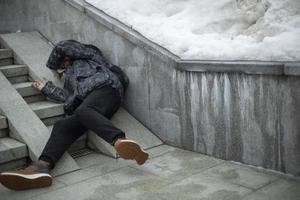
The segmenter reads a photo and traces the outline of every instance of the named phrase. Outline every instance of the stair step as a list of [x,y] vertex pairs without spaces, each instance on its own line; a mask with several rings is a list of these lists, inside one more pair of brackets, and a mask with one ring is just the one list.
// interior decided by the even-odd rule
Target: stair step
[[41,92],[33,88],[32,85],[33,82],[20,82],[22,83],[17,83],[13,85],[18,92],[19,92],[22,97],[27,97],[41,94]]
[[24,99],[28,104],[40,101],[46,101],[46,97],[44,95],[40,94],[32,96],[23,97]]
[[0,49],[0,66],[2,66],[9,65],[13,63],[13,52],[11,50],[7,49]]
[[8,134],[9,136],[8,131],[9,133],[8,128],[4,129],[0,129],[0,138],[3,138],[8,136]]
[[0,49],[0,59],[12,58],[13,57],[13,53],[12,50],[8,49]]
[[4,138],[0,138],[0,164],[23,158],[28,156],[27,146],[25,144],[18,142],[18,141],[11,138],[6,137]]
[[25,65],[8,65],[0,67],[0,71],[8,78],[15,77],[24,76],[24,75],[28,76],[28,67]]
[[0,138],[7,137],[8,133],[8,126],[6,117],[0,115]]
[[[86,148],[87,146],[87,134],[84,134],[75,141],[68,150],[68,153],[69,151],[72,155],[75,152],[79,151]],[[47,129],[48,127],[50,134],[53,128],[53,125],[49,126],[47,126]]]
[[7,78],[10,83],[13,84],[24,82],[27,82],[29,79],[28,75],[23,75],[21,76],[11,77]]
[[48,101],[41,101],[37,102],[31,103],[29,105],[31,108],[37,115],[40,119],[51,118],[49,117],[59,116],[64,114],[63,105],[64,104],[60,104]]
[[0,115],[0,129],[6,129],[8,127],[7,120],[5,116]]
[[0,66],[4,66],[13,64],[13,58],[8,58],[4,59],[0,59]]
[[43,123],[47,126],[50,126],[55,124],[55,122],[57,122],[59,120],[64,118],[64,115],[59,115],[61,116],[58,116],[47,118],[42,119]]

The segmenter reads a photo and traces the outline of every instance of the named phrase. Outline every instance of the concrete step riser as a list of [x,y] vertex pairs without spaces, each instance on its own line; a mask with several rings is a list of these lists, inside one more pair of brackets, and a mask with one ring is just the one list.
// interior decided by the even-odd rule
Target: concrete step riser
[[83,140],[78,139],[78,140],[75,141],[68,150],[69,153],[72,154],[75,152],[76,152],[87,147],[87,139]]
[[6,117],[5,117],[1,115],[0,116],[0,131],[2,129],[6,129],[8,126],[7,120]]
[[9,49],[0,49],[0,59],[12,58],[13,56],[13,52]]
[[35,95],[33,96],[23,97],[24,99],[28,104],[33,103],[40,101],[45,101],[46,100],[45,96],[41,95]]
[[37,115],[40,119],[44,119],[53,117],[60,116],[64,114],[63,105],[64,104],[60,104],[49,102],[50,101],[46,101],[42,102],[37,102],[29,104],[29,105],[32,109]]
[[13,59],[11,58],[7,58],[5,59],[0,59],[0,66],[4,66],[13,64]]
[[5,137],[7,138],[1,138],[0,141],[0,163],[4,163],[19,159],[23,158],[28,156],[27,146],[26,145],[15,140],[11,138]]
[[24,65],[6,65],[8,66],[4,66],[0,67],[0,70],[7,78],[21,76],[28,75],[28,67]]
[[43,123],[47,126],[51,126],[55,124],[56,122],[64,118],[64,115],[59,115],[61,116],[57,116],[48,118],[42,119]]
[[8,136],[8,132],[9,132],[7,128],[5,129],[0,129],[0,139]]
[[41,94],[41,92],[37,90],[32,87],[32,82],[26,82],[24,83],[24,82],[22,83],[14,84],[15,89],[19,92],[22,97],[26,97],[33,96]]
[[11,84],[15,84],[19,83],[26,82],[29,80],[28,77],[28,75],[25,75],[21,76],[11,77],[7,78],[8,80]]
[[14,169],[18,168],[28,163],[29,158],[28,157],[24,157],[24,158],[19,159],[4,163],[0,164],[0,172]]

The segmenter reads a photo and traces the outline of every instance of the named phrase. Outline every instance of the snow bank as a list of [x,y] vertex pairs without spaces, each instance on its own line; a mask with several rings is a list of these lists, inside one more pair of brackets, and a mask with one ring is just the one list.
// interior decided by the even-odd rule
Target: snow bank
[[218,0],[216,1],[206,0],[103,0],[88,0],[86,1],[138,31],[149,39],[170,50],[170,51],[184,59],[219,60],[261,60],[284,61],[300,61],[300,0]]

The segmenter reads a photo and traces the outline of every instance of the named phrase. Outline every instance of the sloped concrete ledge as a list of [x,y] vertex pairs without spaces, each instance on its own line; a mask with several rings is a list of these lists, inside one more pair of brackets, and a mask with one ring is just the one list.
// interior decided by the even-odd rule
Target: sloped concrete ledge
[[210,72],[217,73],[215,72],[230,73],[236,73],[255,74],[278,75],[284,75],[284,63],[275,62],[259,61],[204,61],[186,60],[182,60],[178,62],[177,69],[182,71],[199,72]]
[[300,62],[296,62],[298,63],[288,63],[284,65],[284,74],[287,75],[296,76],[300,76]]

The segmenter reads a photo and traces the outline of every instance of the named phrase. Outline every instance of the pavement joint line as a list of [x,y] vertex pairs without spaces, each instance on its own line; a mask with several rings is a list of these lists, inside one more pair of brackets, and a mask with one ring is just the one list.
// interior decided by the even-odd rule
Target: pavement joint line
[[61,185],[62,183],[62,186],[55,188],[56,189],[46,191],[41,193],[36,193],[38,194],[34,195],[32,197],[31,196],[29,200],[35,199],[40,196],[44,195],[48,193],[54,192],[58,190],[66,188],[68,185],[67,185],[60,181],[56,180],[55,181],[60,183]]
[[229,160],[227,161],[233,164],[247,168],[256,171],[254,172],[263,173],[271,176],[275,176],[281,179],[288,180],[288,181],[292,181],[300,183],[300,176],[297,177],[291,174],[286,174],[282,172],[260,167],[251,165],[244,163],[237,162],[235,161]]
[[[224,163],[226,163],[226,161],[219,159],[217,160],[220,160],[220,163],[215,164],[209,167],[203,168],[203,170],[192,173],[191,174],[186,176],[187,177],[183,177],[182,179],[179,179],[182,180],[188,178],[197,174],[203,173],[204,172],[212,168],[220,165]],[[128,166],[131,167],[140,171],[144,172],[146,172],[138,168],[136,168],[136,167],[132,165],[134,164]],[[172,152],[167,152],[165,153],[160,155],[154,158],[157,158],[166,154],[170,153]],[[163,178],[166,178],[161,176],[160,176],[156,174],[153,174],[152,172],[148,172],[146,173],[150,173],[156,176]],[[212,157],[212,158],[216,159],[213,157]],[[178,181],[178,180],[174,180],[177,181]],[[200,155],[202,155],[201,153]]]
[[159,144],[151,147],[145,148],[143,149],[146,150],[150,150],[157,147],[164,145],[167,145],[163,143],[161,144]]
[[[84,182],[88,180],[92,180],[92,179],[100,177],[105,175],[110,174],[114,172],[118,171],[123,168],[129,167],[127,164],[126,166],[122,166],[119,168],[113,169],[106,172],[102,174],[95,175],[91,177],[88,177],[79,181],[69,184],[65,184],[67,188],[69,186],[78,184]],[[78,170],[75,171],[83,170],[90,168],[91,166],[88,167],[79,169],[80,170]],[[73,172],[67,173],[70,174],[74,172],[75,172],[74,170]],[[97,165],[93,165],[94,168]],[[65,175],[64,173],[63,175],[59,175],[61,176]]]
[[274,183],[279,181],[282,180],[281,178],[277,177],[275,179],[271,181],[264,185],[263,185],[260,187],[256,189],[254,189],[254,192],[256,192],[268,186],[273,184]]
[[257,192],[258,192],[262,189],[268,186],[273,184],[278,181],[282,180],[282,179],[277,177],[277,178],[271,181],[265,185],[260,187],[256,189],[253,189],[253,191],[249,193],[247,193],[247,194],[243,196],[241,200],[242,200],[251,195],[256,193]]

